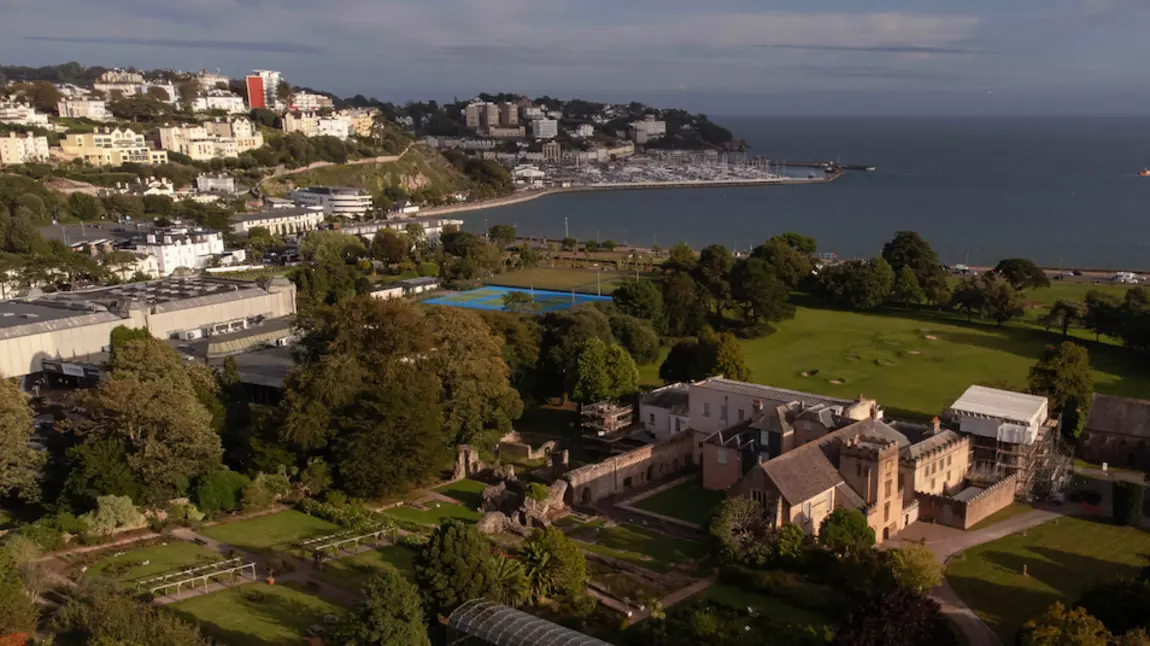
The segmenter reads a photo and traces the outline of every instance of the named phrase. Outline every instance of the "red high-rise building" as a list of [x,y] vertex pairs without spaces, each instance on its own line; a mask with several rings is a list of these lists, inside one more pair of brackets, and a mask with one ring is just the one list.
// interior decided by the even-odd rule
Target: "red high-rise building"
[[253,109],[258,108],[267,108],[265,93],[264,79],[258,75],[249,75],[245,77],[249,107]]

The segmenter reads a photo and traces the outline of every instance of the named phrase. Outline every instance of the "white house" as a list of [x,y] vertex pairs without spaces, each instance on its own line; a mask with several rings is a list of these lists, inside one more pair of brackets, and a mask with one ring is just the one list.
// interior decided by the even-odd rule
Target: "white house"
[[229,91],[223,90],[210,90],[203,96],[196,97],[192,102],[192,110],[197,113],[203,113],[215,110],[223,111],[229,114],[242,114],[248,111],[243,98]]
[[325,215],[323,209],[317,206],[290,209],[275,209],[259,213],[241,214],[234,216],[232,228],[235,234],[246,234],[256,227],[262,227],[268,229],[272,234],[279,235],[295,234],[315,230],[323,223]]
[[216,175],[201,174],[196,178],[195,183],[196,189],[201,192],[210,192],[228,194],[236,194],[235,178],[225,175]]
[[41,161],[46,161],[49,157],[48,142],[46,136],[37,136],[32,133],[23,133],[19,135],[15,132],[10,132],[5,136],[0,136],[0,165],[19,164]]
[[539,119],[530,122],[532,134],[535,139],[544,140],[555,139],[558,135],[558,121],[554,119]]
[[290,112],[283,118],[283,129],[285,133],[298,132],[308,137],[321,136],[331,136],[341,139],[346,139],[350,136],[353,126],[351,118],[344,115],[321,116],[312,112],[303,112],[298,115]]
[[324,213],[338,217],[359,218],[372,208],[372,196],[361,189],[350,187],[318,186],[311,186],[297,189],[291,192],[290,196],[296,206],[311,207],[321,207]]
[[334,109],[334,102],[331,97],[324,95],[306,92],[296,92],[292,94],[290,101],[290,109],[306,112],[313,112],[322,109]]
[[168,276],[178,268],[203,269],[211,264],[213,257],[224,253],[224,244],[222,236],[218,231],[190,229],[174,227],[165,229],[157,229],[137,242],[134,250],[138,253],[153,255],[157,260],[157,271],[160,276]]
[[0,123],[15,125],[34,126],[47,126],[49,121],[47,114],[37,112],[31,105],[23,103],[17,103],[7,100],[0,100]]
[[107,110],[107,106],[104,100],[89,97],[63,98],[57,106],[59,116],[63,118],[84,118],[96,121],[105,121],[112,117]]
[[371,292],[372,297],[388,300],[403,297],[405,293],[403,285],[393,284],[382,287]]

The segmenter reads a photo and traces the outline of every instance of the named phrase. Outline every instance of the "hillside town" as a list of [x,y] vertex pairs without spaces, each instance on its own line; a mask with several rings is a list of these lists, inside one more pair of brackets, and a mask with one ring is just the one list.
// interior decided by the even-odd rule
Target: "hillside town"
[[745,250],[554,237],[527,237],[509,223],[464,230],[463,211],[548,189],[692,182],[759,183],[787,179],[783,168],[747,155],[745,143],[704,116],[649,106],[483,94],[466,101],[395,104],[294,86],[278,71],[256,70],[240,78],[211,73],[68,66],[0,69],[0,618],[0,643],[176,646],[314,644],[381,646],[577,644],[593,646],[1067,644],[1129,646],[1150,643],[1150,529],[1145,486],[1150,468],[1150,298],[1136,277],[1047,269],[1021,257],[986,267],[946,266],[919,232],[895,230],[874,258],[840,258],[801,233],[772,231]]

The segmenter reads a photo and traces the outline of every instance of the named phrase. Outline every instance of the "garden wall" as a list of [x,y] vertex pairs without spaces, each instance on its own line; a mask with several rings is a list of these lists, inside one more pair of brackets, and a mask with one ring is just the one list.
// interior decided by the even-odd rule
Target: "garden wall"
[[965,530],[1012,503],[1015,495],[1016,475],[1010,475],[967,500],[960,500],[953,497],[921,493],[915,493],[919,504],[919,519]]
[[693,466],[693,455],[696,445],[694,433],[688,431],[626,453],[611,457],[598,463],[586,465],[568,472],[562,476],[570,485],[567,501],[569,505],[589,505],[609,497],[646,484],[651,481],[679,473]]

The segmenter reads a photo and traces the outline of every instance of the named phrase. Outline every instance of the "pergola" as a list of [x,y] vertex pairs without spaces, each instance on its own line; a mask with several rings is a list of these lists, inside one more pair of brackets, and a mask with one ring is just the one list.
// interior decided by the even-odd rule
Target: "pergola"
[[[483,599],[474,599],[465,603],[452,612],[447,620],[449,631],[449,644],[461,643],[469,638],[474,638],[492,646],[536,646],[545,644],[549,646],[612,646],[606,642],[521,611]],[[463,633],[457,638],[455,633]]]

